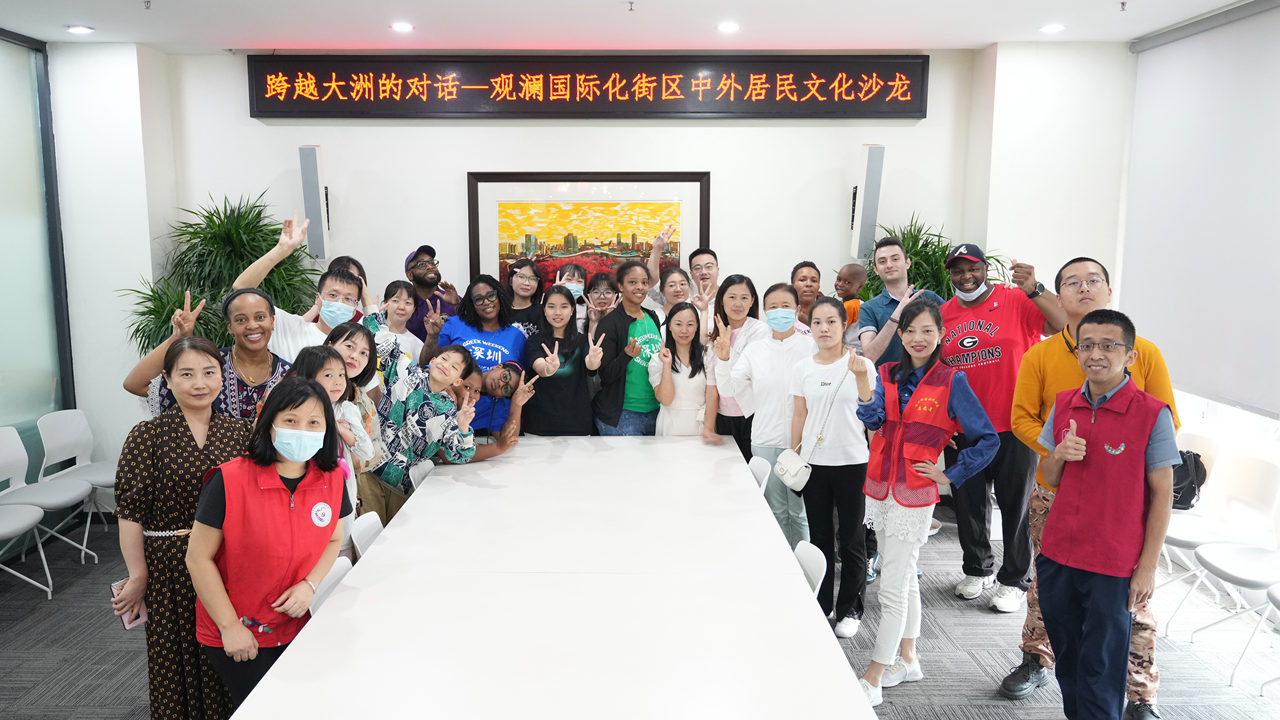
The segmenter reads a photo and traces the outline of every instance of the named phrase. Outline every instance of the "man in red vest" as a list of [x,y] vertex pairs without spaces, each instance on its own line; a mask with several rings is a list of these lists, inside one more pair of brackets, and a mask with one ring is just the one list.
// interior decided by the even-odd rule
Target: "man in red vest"
[[1126,370],[1137,360],[1135,327],[1124,314],[1101,308],[1084,316],[1077,329],[1076,357],[1087,378],[1081,389],[1060,392],[1038,441],[1049,452],[1040,465],[1046,485],[1057,488],[1053,511],[1048,516],[1036,565],[1042,614],[1057,659],[1056,671],[1067,719],[1121,720],[1125,706],[1132,612],[1146,603],[1152,595],[1157,562],[1171,514],[1173,466],[1180,464],[1171,410],[1166,403],[1138,389]]

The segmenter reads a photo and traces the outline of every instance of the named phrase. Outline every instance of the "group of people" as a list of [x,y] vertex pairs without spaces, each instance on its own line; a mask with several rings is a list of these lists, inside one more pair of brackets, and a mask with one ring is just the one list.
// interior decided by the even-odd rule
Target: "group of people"
[[[422,244],[405,257],[404,274],[375,299],[362,265],[352,257],[335,258],[319,278],[314,306],[300,316],[281,310],[258,286],[278,263],[305,243],[307,224],[291,220],[273,249],[242,272],[220,305],[234,344],[224,349],[193,333],[205,300],[175,311],[172,336],[142,359],[125,380],[125,390],[145,398],[155,417],[134,427],[122,451],[115,490],[128,580],[114,603],[118,615],[133,616],[146,606],[152,717],[224,717],[236,708],[305,623],[315,588],[340,554],[350,555],[350,519],[368,511],[389,523],[433,464],[479,462],[510,451],[522,434],[699,436],[709,445],[732,439],[746,461],[759,456],[772,465],[794,448],[812,469],[799,493],[772,471],[763,493],[788,543],[811,540],[829,560],[817,599],[841,638],[860,631],[867,582],[879,578],[882,616],[862,685],[871,705],[881,704],[884,689],[924,678],[916,645],[922,621],[916,564],[944,484],[954,499],[964,557],[957,597],[976,599],[995,583],[991,608],[1012,613],[1026,605],[1022,663],[1005,678],[1000,692],[1018,699],[1044,684],[1055,661],[1068,717],[1155,717],[1154,621],[1146,604],[1169,510],[1176,418],[1168,373],[1159,351],[1108,305],[1110,277],[1099,261],[1080,257],[1065,263],[1048,292],[1028,264],[1013,264],[1011,285],[991,283],[984,253],[975,245],[958,245],[945,260],[956,294],[950,301],[909,285],[910,258],[894,237],[878,242],[869,263],[885,287],[874,299],[858,300],[869,268],[854,262],[836,273],[836,298],[822,295],[819,267],[806,260],[761,294],[745,274],[721,276],[716,252],[702,247],[688,254],[688,268],[659,266],[670,229],[654,238],[652,256],[592,275],[573,263],[547,278],[531,258],[511,263],[503,279],[479,274],[461,291],[442,279],[434,247]],[[989,538],[991,488],[1003,518],[1004,550],[998,572]]]

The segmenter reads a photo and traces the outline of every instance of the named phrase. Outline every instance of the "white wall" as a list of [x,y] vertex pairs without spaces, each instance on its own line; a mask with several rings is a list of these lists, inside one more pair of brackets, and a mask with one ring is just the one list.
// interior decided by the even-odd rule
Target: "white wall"
[[1116,267],[1124,172],[1132,111],[1134,60],[1123,43],[1003,43],[997,46],[996,73],[992,129],[986,247],[1037,267],[1037,276],[1049,286],[1054,273],[1066,260],[1079,255],[1093,256],[1112,268]]
[[121,389],[122,380],[137,360],[125,340],[129,301],[119,296],[117,289],[135,285],[138,277],[150,276],[149,222],[139,93],[138,52],[134,45],[100,44],[52,44],[49,48],[51,93],[70,314],[70,324],[77,405],[87,412],[96,439],[94,459],[116,457],[129,428],[142,417],[138,402]]

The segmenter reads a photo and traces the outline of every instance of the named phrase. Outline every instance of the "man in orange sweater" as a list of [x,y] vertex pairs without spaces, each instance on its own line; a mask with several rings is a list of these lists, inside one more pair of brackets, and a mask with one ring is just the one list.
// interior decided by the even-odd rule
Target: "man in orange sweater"
[[[1067,262],[1054,279],[1059,302],[1069,318],[1066,329],[1032,347],[1023,357],[1014,392],[1011,418],[1012,430],[1019,439],[1043,457],[1048,454],[1038,440],[1059,392],[1080,387],[1086,379],[1074,352],[1076,331],[1082,318],[1092,310],[1106,307],[1111,297],[1108,271],[1095,259],[1080,257]],[[1133,612],[1126,719],[1160,718],[1155,709],[1159,675],[1154,658],[1156,623],[1149,606],[1145,602]],[[999,692],[1010,699],[1020,699],[1050,681],[1047,669],[1054,665],[1054,656],[1041,615],[1037,580],[1033,577],[1027,597],[1027,613],[1022,635],[1023,662],[1004,679]],[[1140,336],[1135,341],[1136,362],[1128,369],[1135,386],[1169,405],[1176,428],[1179,424],[1169,372],[1159,348]],[[1030,502],[1030,528],[1033,553],[1039,554],[1041,538],[1055,494],[1038,471]]]

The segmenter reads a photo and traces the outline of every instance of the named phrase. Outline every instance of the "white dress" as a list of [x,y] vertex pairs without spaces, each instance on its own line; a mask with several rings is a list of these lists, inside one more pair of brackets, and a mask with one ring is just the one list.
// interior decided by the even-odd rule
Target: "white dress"
[[[690,379],[688,368],[676,369],[680,364],[678,360],[673,364],[672,379],[674,387],[674,397],[670,405],[661,405],[656,422],[655,436],[701,436],[705,418],[706,372],[701,372]],[[648,367],[650,383],[656,388],[662,380],[663,366],[660,358],[656,353],[651,359]]]

